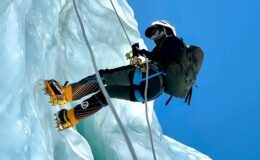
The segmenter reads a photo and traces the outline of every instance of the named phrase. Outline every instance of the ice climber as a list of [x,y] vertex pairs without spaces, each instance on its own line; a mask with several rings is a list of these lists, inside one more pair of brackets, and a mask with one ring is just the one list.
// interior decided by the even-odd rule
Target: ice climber
[[[149,60],[149,72],[147,97],[148,101],[153,100],[164,92],[174,97],[183,98],[189,102],[192,94],[192,87],[194,84],[202,63],[203,57],[203,51],[198,47],[185,45],[182,39],[177,37],[175,27],[165,20],[160,20],[152,23],[152,25],[146,29],[145,34],[146,36],[155,42],[155,47],[151,52],[139,48],[138,44],[132,45],[132,49],[133,57],[146,56]],[[101,91],[95,75],[91,75],[83,79],[78,82],[63,86],[55,80],[45,80],[45,87],[53,105],[59,104],[61,105],[71,101],[78,100],[90,94],[94,94],[92,96],[69,110],[65,109],[58,111],[57,116],[57,127],[61,130],[74,126],[80,121],[98,111],[103,107],[107,105],[104,95]],[[106,89],[110,97],[127,100],[135,102],[144,102],[145,78],[145,73],[146,71],[145,64],[139,64],[135,63],[135,65],[128,65],[112,69],[98,70],[101,76]]]

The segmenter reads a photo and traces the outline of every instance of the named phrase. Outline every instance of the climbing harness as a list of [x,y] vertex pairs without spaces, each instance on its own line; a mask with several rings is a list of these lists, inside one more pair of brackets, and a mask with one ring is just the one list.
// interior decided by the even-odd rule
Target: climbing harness
[[[145,108],[147,124],[149,131],[150,140],[152,149],[153,155],[154,160],[156,160],[156,156],[154,148],[152,135],[151,130],[150,124],[149,121],[148,113],[147,98],[148,83],[149,71],[149,66],[148,61],[146,56],[144,54],[146,66],[146,76],[145,83],[146,81],[145,88],[145,98],[144,96]],[[122,29],[123,29],[128,41],[130,46],[132,46],[132,44],[128,35],[122,22],[114,5],[112,0],[110,0],[112,6],[114,10],[121,25]]]
[[81,29],[83,36],[84,39],[89,51],[90,51],[91,58],[92,62],[96,75],[98,82],[100,86],[101,91],[102,91],[109,106],[118,124],[125,139],[131,154],[133,159],[136,160],[137,160],[137,157],[134,151],[134,149],[131,143],[130,139],[127,134],[126,130],[123,125],[113,105],[107,92],[101,79],[101,77],[98,71],[98,70],[95,59],[93,51],[87,38],[84,27],[83,23],[80,16],[78,12],[77,6],[75,0],[73,0],[73,3],[74,7],[78,20],[80,24]]
[[[157,76],[164,75],[164,73],[162,72],[158,72],[154,74],[150,75],[148,75],[148,77],[143,78],[143,73],[140,69],[136,69],[134,73],[133,83],[134,89],[134,95],[135,97],[138,102],[143,102],[143,103],[145,102],[145,98],[142,96],[138,87],[139,85],[140,87],[140,84],[148,79],[148,80]],[[162,92],[158,93],[158,94],[153,97],[155,97],[160,96],[158,95]]]

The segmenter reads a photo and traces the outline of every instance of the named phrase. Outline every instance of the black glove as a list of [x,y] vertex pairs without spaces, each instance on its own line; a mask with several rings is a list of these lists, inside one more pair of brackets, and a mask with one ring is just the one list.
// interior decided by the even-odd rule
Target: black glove
[[132,45],[133,58],[135,56],[139,57],[138,56],[140,55],[139,44],[140,43],[136,43]]

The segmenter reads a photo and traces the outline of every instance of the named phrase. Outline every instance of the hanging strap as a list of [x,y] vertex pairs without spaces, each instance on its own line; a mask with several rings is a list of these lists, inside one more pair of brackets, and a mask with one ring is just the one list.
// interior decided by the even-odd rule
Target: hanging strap
[[186,102],[189,106],[190,105],[192,94],[192,87],[191,87],[185,98],[185,104]]
[[[187,94],[185,98],[185,104],[186,102],[189,106],[191,101],[192,95],[192,87],[191,87]],[[171,97],[166,101],[165,106],[167,106],[171,100],[172,100],[173,96],[169,96]]]
[[166,101],[165,106],[167,106],[171,100],[172,100],[173,96],[169,96],[171,97]]

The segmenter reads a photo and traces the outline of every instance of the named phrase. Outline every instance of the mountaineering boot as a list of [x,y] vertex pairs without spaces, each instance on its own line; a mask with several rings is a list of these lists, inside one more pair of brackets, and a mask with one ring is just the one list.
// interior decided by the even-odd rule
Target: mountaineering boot
[[64,129],[69,128],[77,124],[78,122],[79,121],[75,119],[74,112],[74,108],[73,108],[69,110],[63,109],[57,112],[56,117],[56,122],[57,126],[55,127],[57,127],[59,131],[63,131]]
[[55,80],[51,79],[52,80],[46,80],[44,81],[44,85],[46,93],[50,96],[50,103],[53,105],[62,105],[67,103],[68,102],[72,101],[72,87],[70,86],[65,87],[60,84],[60,83]]
[[103,107],[107,105],[107,103],[104,96],[102,92],[98,92],[98,93],[85,100],[80,104],[77,105],[73,108],[68,110],[64,109],[61,110],[57,112],[56,117],[56,121],[57,127],[59,131],[63,131],[64,129],[69,128],[75,125],[84,119],[94,114],[100,110]]

